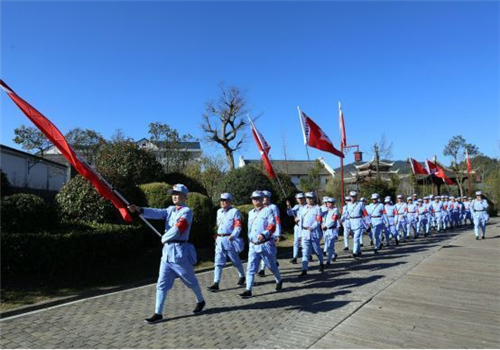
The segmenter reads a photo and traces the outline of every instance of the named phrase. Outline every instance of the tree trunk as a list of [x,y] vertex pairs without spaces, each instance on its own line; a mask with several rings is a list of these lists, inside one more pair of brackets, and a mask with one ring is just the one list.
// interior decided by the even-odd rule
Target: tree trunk
[[225,149],[226,159],[228,164],[229,170],[230,171],[235,169],[233,154],[232,150],[228,149]]

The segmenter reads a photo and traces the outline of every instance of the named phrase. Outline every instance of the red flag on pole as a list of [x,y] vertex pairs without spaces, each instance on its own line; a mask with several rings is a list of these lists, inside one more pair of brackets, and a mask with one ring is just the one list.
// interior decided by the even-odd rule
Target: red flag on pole
[[470,175],[471,170],[472,172],[472,167],[470,159],[468,153],[468,152],[466,148],[466,153],[467,169],[467,170]]
[[341,108],[341,104],[339,101],[339,127],[340,129],[341,143],[344,148],[347,144],[346,139],[346,134],[344,120],[343,113]]
[[271,147],[269,145],[265,140],[261,133],[256,129],[251,119],[249,117],[250,125],[251,123],[252,133],[254,138],[261,155],[264,165],[270,178],[275,179],[276,175],[273,168],[269,158],[269,152]]
[[335,148],[332,143],[328,137],[318,125],[309,117],[303,112],[301,112],[302,123],[303,127],[304,139],[305,143],[310,146],[333,154],[339,157],[344,158],[344,154]]
[[429,174],[427,170],[423,168],[421,164],[417,161],[414,159],[410,157],[410,162],[412,170],[414,174],[427,175]]
[[444,180],[442,181],[449,185],[453,185],[454,184],[453,180],[452,180],[446,176],[444,170],[435,163],[430,161],[426,159],[426,165],[427,169],[429,172],[429,174],[432,174]]
[[0,85],[8,95],[21,110],[50,141],[58,148],[61,153],[76,170],[83,176],[89,180],[101,196],[111,201],[118,210],[125,221],[131,223],[133,220],[127,208],[127,204],[116,194],[111,187],[96,171],[83,161],[79,157],[69,145],[64,137],[54,124],[29,104],[21,98],[0,79]]

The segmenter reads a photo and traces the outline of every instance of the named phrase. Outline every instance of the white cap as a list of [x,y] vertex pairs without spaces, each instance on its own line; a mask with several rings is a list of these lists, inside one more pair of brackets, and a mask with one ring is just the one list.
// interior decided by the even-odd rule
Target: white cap
[[427,200],[429,200],[429,198],[430,197],[426,196],[422,199]]
[[322,199],[323,202],[326,203],[330,197],[326,196],[325,195]]
[[355,191],[350,191],[349,194],[350,197],[357,197],[357,192]]
[[429,197],[431,199],[435,198],[433,197],[435,196],[431,194]]
[[453,196],[448,197],[451,199],[455,199],[455,197]]
[[262,191],[261,191],[264,197],[271,198],[272,195],[270,191],[264,190]]
[[384,201],[386,203],[390,203],[391,202],[391,198],[390,197],[386,197]]
[[313,192],[307,192],[306,194],[305,192],[305,197],[308,198],[315,198],[315,196]]
[[185,195],[189,194],[188,193],[188,190],[186,186],[182,184],[175,184],[171,190],[169,190],[169,192],[170,194],[181,193]]
[[482,194],[483,196],[482,191],[476,191],[475,194],[477,196],[482,196]]
[[407,201],[410,200],[412,200],[412,198],[413,197],[409,196],[407,197]]
[[302,193],[297,193],[295,196],[295,198],[299,199],[300,198],[304,198],[304,194]]
[[331,197],[324,197],[324,200],[325,202],[336,203],[336,202],[335,198]]
[[351,200],[349,196],[347,196],[343,199],[345,199],[345,201],[350,201]]
[[398,196],[397,194],[397,199],[403,199],[403,195],[399,194]]
[[371,199],[379,199],[379,195],[376,193],[375,193],[371,195]]
[[229,193],[223,193],[220,195],[220,199],[223,200],[228,200],[232,201],[233,199],[231,194]]
[[422,203],[423,201],[420,197],[418,200],[419,203]]
[[413,197],[418,197],[418,195],[414,193],[412,196]]
[[252,199],[255,198],[262,198],[263,196],[262,192],[258,190],[253,192],[252,193],[251,197]]

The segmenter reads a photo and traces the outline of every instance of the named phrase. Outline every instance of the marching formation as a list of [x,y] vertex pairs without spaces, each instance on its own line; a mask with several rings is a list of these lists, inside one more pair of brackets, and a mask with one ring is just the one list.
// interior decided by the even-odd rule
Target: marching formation
[[[368,234],[374,253],[378,254],[384,246],[397,245],[410,239],[418,239],[422,233],[425,238],[433,230],[438,232],[466,225],[467,220],[474,224],[476,240],[484,239],[489,218],[487,213],[488,205],[481,192],[476,192],[476,198],[445,196],[427,196],[421,199],[415,194],[405,200],[402,195],[398,195],[394,204],[391,197],[386,197],[382,200],[377,192],[371,195],[369,205],[364,197],[359,199],[356,191],[351,191],[341,212],[336,205],[337,201],[331,197],[323,197],[323,205],[317,205],[314,192],[295,194],[296,203],[293,207],[287,200],[287,214],[295,220],[292,264],[297,264],[300,251],[303,256],[299,278],[307,275],[313,254],[317,256],[320,273],[336,259],[335,246],[343,226],[344,250],[348,250],[352,241],[352,256],[357,259],[362,255],[363,235]],[[264,275],[266,267],[273,273],[276,284],[275,289],[278,293],[283,287],[277,256],[277,245],[281,236],[280,212],[277,206],[271,203],[271,192],[256,190],[251,195],[253,208],[248,214],[248,261],[246,274],[239,255],[245,248],[244,240],[240,237],[242,229],[242,216],[239,210],[232,206],[232,194],[223,192],[220,196],[220,208],[217,213],[217,231],[215,244],[214,283],[207,289],[212,292],[219,292],[223,268],[229,258],[239,273],[238,286],[245,286],[245,290],[239,294],[242,298],[251,298],[256,274]],[[155,314],[144,321],[151,324],[163,321],[164,304],[168,292],[173,286],[174,281],[178,276],[187,287],[193,290],[197,303],[193,313],[199,313],[205,308],[205,302],[193,266],[197,261],[195,248],[189,241],[190,228],[193,218],[192,210],[184,204],[188,194],[186,186],[177,183],[171,191],[174,205],[166,209],[144,208],[133,205],[128,206],[131,212],[141,213],[145,218],[165,220],[166,226],[162,241],[164,245],[157,285]],[[321,249],[321,240],[325,243]]]

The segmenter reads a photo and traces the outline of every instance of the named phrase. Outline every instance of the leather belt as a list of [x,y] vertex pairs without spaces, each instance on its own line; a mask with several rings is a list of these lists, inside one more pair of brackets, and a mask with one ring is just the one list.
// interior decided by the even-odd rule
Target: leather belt
[[379,218],[383,216],[381,216],[371,216],[371,218]]
[[358,216],[354,217],[350,217],[350,219],[356,219],[363,218],[361,216]]
[[231,236],[231,233],[223,234],[221,234],[217,233],[217,236],[220,237]]
[[476,212],[483,212],[487,210],[485,210],[473,210]]
[[187,243],[187,241],[183,240],[168,240],[170,241],[166,241],[166,243],[178,243],[182,244],[183,243]]
[[267,242],[271,240],[272,238],[268,239],[265,239],[261,242],[257,242],[249,241],[253,244],[256,245],[260,245]]

